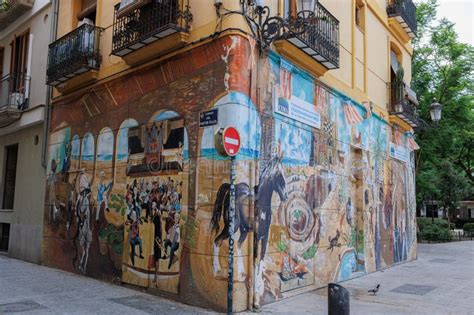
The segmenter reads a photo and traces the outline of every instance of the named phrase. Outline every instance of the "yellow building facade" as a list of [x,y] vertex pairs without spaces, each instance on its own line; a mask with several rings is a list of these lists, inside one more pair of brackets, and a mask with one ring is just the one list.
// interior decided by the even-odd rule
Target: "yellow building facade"
[[220,156],[214,145],[214,134],[221,128],[233,126],[240,132],[241,148],[236,158],[236,198],[233,308],[240,312],[334,282],[339,282],[416,258],[415,194],[412,128],[416,125],[416,94],[410,89],[412,40],[416,32],[415,6],[410,1],[362,0],[315,1],[287,0],[250,1],[184,0],[137,1],[125,0],[73,0],[52,2],[57,18],[57,39],[49,45],[47,83],[55,88],[52,99],[43,257],[45,264],[107,280],[115,280],[167,293],[187,303],[224,310],[227,304],[228,259],[229,253],[230,159]]

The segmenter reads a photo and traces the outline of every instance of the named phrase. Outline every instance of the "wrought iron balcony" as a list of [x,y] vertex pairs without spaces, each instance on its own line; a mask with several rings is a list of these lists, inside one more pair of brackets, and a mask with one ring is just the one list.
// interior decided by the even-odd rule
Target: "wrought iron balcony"
[[416,5],[410,0],[391,0],[387,7],[387,13],[389,18],[395,18],[400,24],[406,32],[411,38],[415,38],[417,29],[416,10]]
[[100,35],[103,29],[92,25],[85,24],[62,37],[49,45],[49,50],[47,74],[47,84],[54,86],[58,85],[74,77],[91,70],[99,70],[102,58],[99,51]]
[[417,105],[416,94],[408,87],[403,83],[393,82],[389,84],[390,88],[390,107],[389,109],[390,115],[394,115],[399,117],[407,123],[412,127],[418,127],[418,115],[416,107]]
[[123,14],[120,11],[120,4],[115,6],[115,13],[113,27],[112,54],[119,56],[124,56],[158,40],[176,33],[189,31],[189,23],[192,19],[192,14],[190,13],[188,0],[163,0],[159,1],[152,1],[148,3]]
[[20,17],[23,14],[32,8],[35,0],[0,0],[0,25],[2,25],[2,28],[6,28],[10,24]]
[[0,78],[0,127],[11,122],[12,121],[18,119],[22,111],[27,109],[29,104],[29,99],[30,77],[23,74],[10,74]]
[[332,69],[339,68],[339,22],[324,6],[317,2],[314,11],[302,11],[298,12],[296,19],[290,19],[289,23],[294,35],[290,33],[287,40],[323,65],[328,69]]

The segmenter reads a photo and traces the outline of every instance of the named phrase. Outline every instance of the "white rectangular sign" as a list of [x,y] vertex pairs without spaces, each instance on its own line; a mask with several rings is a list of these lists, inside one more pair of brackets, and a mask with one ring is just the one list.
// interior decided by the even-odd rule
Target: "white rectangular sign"
[[320,114],[316,112],[316,109],[314,105],[304,100],[292,95],[290,101],[284,98],[280,98],[276,97],[275,104],[274,108],[275,112],[318,129],[322,128],[321,127],[321,119]]
[[406,163],[407,161],[408,163],[408,152],[406,148],[397,145],[392,142],[390,142],[390,157],[401,161]]

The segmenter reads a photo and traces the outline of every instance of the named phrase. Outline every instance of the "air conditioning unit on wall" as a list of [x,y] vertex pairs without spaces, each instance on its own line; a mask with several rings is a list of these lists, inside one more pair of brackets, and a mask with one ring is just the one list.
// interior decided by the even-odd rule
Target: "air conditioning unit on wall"
[[9,106],[10,104],[10,109],[20,109],[22,106],[24,102],[25,98],[24,99],[24,94],[20,93],[13,93],[10,95],[10,99]]

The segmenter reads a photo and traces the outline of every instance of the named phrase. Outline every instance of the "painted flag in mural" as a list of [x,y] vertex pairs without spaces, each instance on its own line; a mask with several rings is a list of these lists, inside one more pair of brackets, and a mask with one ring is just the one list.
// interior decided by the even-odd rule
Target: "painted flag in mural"
[[291,75],[292,69],[292,65],[282,59],[280,65],[280,97],[287,99],[291,99],[291,91],[292,73]]
[[347,124],[352,125],[358,124],[358,123],[362,122],[363,119],[354,106],[348,102],[346,102],[343,107],[344,111],[344,113]]
[[393,143],[397,145],[397,146],[401,146],[403,145],[402,138],[401,139],[402,135],[401,132],[397,130],[394,130],[393,135]]
[[413,134],[409,133],[407,133],[408,143],[408,144],[412,151],[419,150],[420,148],[418,144],[417,144],[413,137]]
[[366,114],[365,119],[367,119],[371,117],[372,115],[372,109],[371,102],[369,101],[365,101],[363,102],[362,103],[362,104],[364,107],[366,111]]

